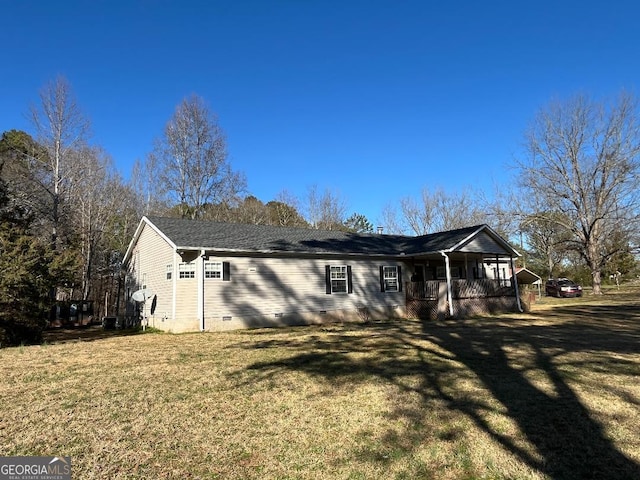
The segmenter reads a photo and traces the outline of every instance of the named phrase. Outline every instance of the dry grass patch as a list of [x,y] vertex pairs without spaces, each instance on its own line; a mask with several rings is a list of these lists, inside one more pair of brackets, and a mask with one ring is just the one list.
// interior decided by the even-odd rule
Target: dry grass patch
[[597,301],[570,301],[534,310],[533,314],[444,322],[401,321],[375,324],[259,330],[209,334],[111,336],[94,340],[0,350],[0,449],[3,455],[71,455],[75,478],[414,478],[451,479],[640,478],[640,442],[636,433],[640,420],[640,309],[636,293],[619,293]]

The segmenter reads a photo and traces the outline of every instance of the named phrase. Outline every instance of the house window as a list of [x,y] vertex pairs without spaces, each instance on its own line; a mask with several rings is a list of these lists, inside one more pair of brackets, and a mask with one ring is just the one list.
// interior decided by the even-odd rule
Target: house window
[[179,275],[179,279],[190,279],[195,278],[195,264],[193,261],[188,263],[179,263],[178,267]]
[[[461,278],[460,271],[460,267],[459,267],[454,266],[450,267],[450,274],[452,279],[457,279]],[[438,279],[445,279],[446,277],[446,267],[444,266],[439,266],[438,265],[436,274]]]
[[380,266],[380,281],[381,291],[396,292],[401,291],[401,271],[400,267],[396,266]]
[[347,293],[347,270],[346,266],[331,266],[331,293]]
[[352,293],[352,282],[351,267],[344,265],[326,265],[326,294],[339,293]]
[[173,266],[172,264],[168,264],[166,267],[166,280],[172,280]]
[[205,278],[208,279],[222,279],[222,271],[223,269],[222,262],[205,262],[204,266]]

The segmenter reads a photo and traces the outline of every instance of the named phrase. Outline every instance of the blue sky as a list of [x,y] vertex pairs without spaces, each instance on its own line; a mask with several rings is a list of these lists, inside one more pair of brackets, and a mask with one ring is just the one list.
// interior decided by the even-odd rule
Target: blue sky
[[92,141],[106,149],[125,178],[136,158],[144,159],[180,100],[195,93],[206,100],[226,132],[231,165],[246,174],[249,191],[266,203],[284,188],[301,198],[311,185],[334,190],[348,201],[349,212],[364,213],[375,225],[384,206],[407,196],[418,197],[422,188],[441,188],[452,193],[469,186],[489,193],[512,177],[508,168],[519,151],[523,132],[537,110],[553,99],[584,92],[596,97],[616,95],[623,88],[635,92],[639,78],[640,4],[630,1],[567,1],[563,2],[465,1],[448,2],[372,0],[152,1],[16,1],[0,0],[2,57],[0,61],[0,132],[14,128],[32,131],[25,115],[42,86],[60,74],[69,79],[81,108],[92,121]]

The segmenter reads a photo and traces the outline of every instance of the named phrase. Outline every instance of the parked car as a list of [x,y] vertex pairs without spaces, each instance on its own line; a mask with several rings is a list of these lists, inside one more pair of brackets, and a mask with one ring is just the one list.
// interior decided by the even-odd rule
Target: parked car
[[549,279],[545,285],[545,292],[548,296],[565,297],[582,297],[582,287],[574,282],[566,278],[558,278],[556,279]]

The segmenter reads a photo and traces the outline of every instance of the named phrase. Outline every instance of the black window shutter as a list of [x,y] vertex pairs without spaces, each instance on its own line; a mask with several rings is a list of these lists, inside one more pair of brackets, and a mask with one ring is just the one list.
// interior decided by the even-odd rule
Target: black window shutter
[[223,262],[223,281],[230,281],[230,263],[228,262]]
[[330,269],[330,265],[326,265],[325,268],[325,276],[326,290],[326,294],[331,294],[331,286]]
[[397,270],[398,291],[402,292],[402,273],[401,266],[399,266],[398,265]]
[[383,292],[385,291],[384,276],[384,267],[382,266],[380,266],[379,283],[380,281],[380,291]]
[[353,293],[352,277],[352,273],[351,266],[347,266],[347,286],[348,292],[346,292],[350,294]]

